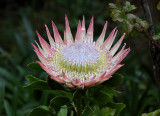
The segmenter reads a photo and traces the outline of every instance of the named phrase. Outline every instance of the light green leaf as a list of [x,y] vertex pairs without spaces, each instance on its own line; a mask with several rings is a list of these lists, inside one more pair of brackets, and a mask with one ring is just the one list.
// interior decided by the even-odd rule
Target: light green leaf
[[63,105],[58,113],[58,116],[67,116],[67,111],[68,113],[67,106],[65,104],[64,107]]
[[[109,107],[104,107],[106,108],[102,108],[101,112],[103,116],[113,116],[115,115],[116,109],[113,109]],[[109,115],[107,115],[107,114],[108,114]]]
[[160,109],[153,112],[147,113],[142,114],[142,116],[160,116]]
[[132,10],[136,9],[135,5],[131,5],[129,1],[126,1],[124,8],[123,6],[124,10],[124,11],[128,12]]
[[109,7],[112,8],[116,8],[116,5],[113,3],[109,3]]
[[136,15],[129,13],[125,15],[127,16],[126,17],[131,20],[134,19],[136,19]]
[[159,33],[153,36],[154,41],[155,40],[156,40],[160,39],[160,33]]
[[115,109],[113,109],[109,107],[105,107],[101,109],[97,106],[96,106],[92,109],[94,109],[94,113],[90,116],[114,116],[115,112]]

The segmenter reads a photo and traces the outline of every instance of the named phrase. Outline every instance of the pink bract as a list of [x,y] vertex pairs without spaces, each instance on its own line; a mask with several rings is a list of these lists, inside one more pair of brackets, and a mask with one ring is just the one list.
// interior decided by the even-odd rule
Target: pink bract
[[77,32],[75,38],[73,38],[70,28],[69,23],[67,16],[65,18],[66,25],[66,29],[64,32],[64,38],[62,39],[53,21],[52,24],[54,36],[54,40],[52,37],[47,26],[48,25],[45,25],[50,45],[42,38],[38,32],[37,33],[40,42],[41,48],[37,42],[36,41],[37,47],[33,44],[32,44],[34,48],[37,55],[41,62],[37,61],[44,70],[50,75],[52,79],[68,87],[74,88],[78,88],[91,87],[99,84],[109,79],[119,68],[123,66],[122,64],[119,64],[126,56],[130,51],[130,48],[125,49],[125,43],[121,50],[117,53],[116,53],[120,46],[122,42],[125,35],[125,32],[116,44],[111,47],[118,31],[114,28],[106,40],[104,40],[107,26],[108,22],[106,20],[106,22],[103,29],[101,34],[97,40],[98,41],[93,41],[93,16],[92,18],[88,29],[86,33],[85,25],[85,21],[83,16],[82,26],[80,20],[77,28]]

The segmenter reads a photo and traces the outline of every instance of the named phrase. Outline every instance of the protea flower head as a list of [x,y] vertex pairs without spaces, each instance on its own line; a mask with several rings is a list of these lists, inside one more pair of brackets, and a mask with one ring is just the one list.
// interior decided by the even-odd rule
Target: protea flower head
[[45,25],[50,45],[42,38],[38,32],[37,33],[41,46],[42,47],[39,46],[37,42],[36,43],[38,47],[37,47],[33,44],[32,44],[34,48],[37,55],[41,62],[37,61],[44,70],[50,75],[52,79],[58,82],[63,84],[68,87],[75,88],[81,88],[94,86],[103,82],[111,78],[112,74],[116,71],[121,67],[124,65],[120,64],[119,64],[126,56],[129,52],[131,48],[125,49],[125,43],[124,45],[120,51],[116,54],[115,54],[120,46],[125,35],[124,33],[122,36],[116,44],[112,47],[111,47],[116,36],[117,32],[116,28],[114,28],[106,40],[104,41],[107,25],[107,20],[106,22],[103,29],[101,34],[97,40],[98,41],[93,41],[93,16],[92,18],[88,29],[86,33],[85,25],[85,21],[83,16],[82,26],[80,20],[78,25],[76,35],[74,40],[73,36],[72,36],[67,16],[65,16],[66,29],[64,32],[64,37],[63,41],[54,23],[53,21],[52,24],[54,36],[54,41],[48,29],[47,25]]

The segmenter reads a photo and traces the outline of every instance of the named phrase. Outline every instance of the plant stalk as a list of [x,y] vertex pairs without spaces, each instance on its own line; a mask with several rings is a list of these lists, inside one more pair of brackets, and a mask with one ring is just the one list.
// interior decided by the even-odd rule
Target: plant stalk
[[77,90],[77,95],[76,102],[77,116],[82,116],[82,95],[81,90]]

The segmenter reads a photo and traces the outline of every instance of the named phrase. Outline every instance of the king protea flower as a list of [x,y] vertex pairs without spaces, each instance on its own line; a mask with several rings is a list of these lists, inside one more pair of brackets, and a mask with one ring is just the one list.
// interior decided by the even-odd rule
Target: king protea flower
[[34,48],[37,55],[41,62],[37,61],[44,70],[50,75],[52,79],[68,87],[75,88],[81,88],[94,86],[99,84],[111,78],[112,74],[116,71],[121,67],[124,65],[120,64],[119,64],[126,56],[129,52],[130,48],[125,49],[125,43],[124,45],[120,51],[116,54],[117,51],[120,46],[125,35],[124,33],[122,36],[116,44],[112,47],[111,47],[116,36],[117,32],[116,28],[113,29],[113,30],[105,41],[104,41],[107,25],[107,20],[106,22],[103,29],[101,34],[97,40],[98,41],[93,41],[93,16],[92,18],[88,29],[86,33],[85,25],[85,21],[83,16],[82,26],[80,20],[77,28],[77,32],[75,38],[73,38],[70,28],[69,23],[67,16],[65,17],[66,29],[64,32],[64,38],[62,39],[53,21],[52,24],[54,35],[54,41],[48,29],[47,25],[45,25],[50,45],[42,38],[38,32],[37,33],[41,46],[42,47],[39,46],[37,42],[36,43],[38,47],[37,47],[33,44],[32,44]]

